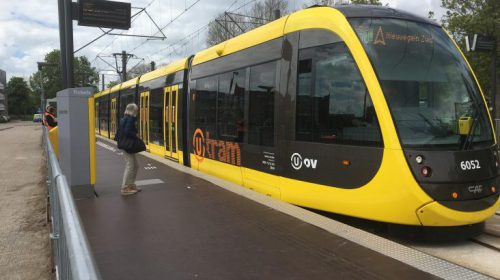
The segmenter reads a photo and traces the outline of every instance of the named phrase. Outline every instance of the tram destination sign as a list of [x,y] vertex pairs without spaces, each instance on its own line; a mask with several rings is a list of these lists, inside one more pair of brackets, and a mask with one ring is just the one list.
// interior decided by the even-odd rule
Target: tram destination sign
[[126,30],[130,28],[131,24],[131,4],[122,2],[97,0],[78,0],[78,25],[84,26],[88,26],[105,28],[124,29]]

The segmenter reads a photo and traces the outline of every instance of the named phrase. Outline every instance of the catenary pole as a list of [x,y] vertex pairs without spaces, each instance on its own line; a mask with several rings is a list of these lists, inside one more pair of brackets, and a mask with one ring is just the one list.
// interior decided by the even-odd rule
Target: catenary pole
[[65,7],[64,9],[65,3],[64,5],[65,0],[58,0],[58,4],[59,26],[60,48],[60,56],[61,74],[61,78],[62,84],[66,89],[67,85],[67,79],[66,74],[67,70],[66,59],[66,43],[65,34],[66,36],[65,27]]
[[65,24],[65,38],[66,68],[66,78],[67,82],[64,88],[74,88],[73,65],[73,61],[74,57],[73,50],[73,33],[72,10],[72,0],[64,0]]

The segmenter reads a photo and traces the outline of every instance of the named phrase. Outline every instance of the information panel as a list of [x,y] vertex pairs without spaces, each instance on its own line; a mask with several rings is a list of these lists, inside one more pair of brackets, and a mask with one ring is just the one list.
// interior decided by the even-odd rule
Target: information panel
[[78,5],[78,25],[106,28],[123,29],[129,29],[131,25],[131,3],[126,3],[113,1],[93,0],[79,0]]

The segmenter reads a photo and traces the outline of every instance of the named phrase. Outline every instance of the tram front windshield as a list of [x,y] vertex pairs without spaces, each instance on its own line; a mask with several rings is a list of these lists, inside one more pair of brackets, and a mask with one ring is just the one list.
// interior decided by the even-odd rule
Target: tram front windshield
[[374,67],[394,120],[403,147],[416,148],[463,149],[467,147],[475,149],[493,145],[493,137],[485,105],[477,85],[464,59],[449,37],[440,27],[429,24],[388,18],[355,18],[350,20]]

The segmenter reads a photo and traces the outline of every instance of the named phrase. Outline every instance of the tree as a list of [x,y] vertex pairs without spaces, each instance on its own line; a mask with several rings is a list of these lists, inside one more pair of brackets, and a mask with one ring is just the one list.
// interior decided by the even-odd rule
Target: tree
[[131,79],[137,77],[141,75],[149,72],[152,71],[151,66],[151,64],[147,63],[140,63],[130,68],[132,69],[127,70],[127,79]]
[[[443,25],[451,34],[463,51],[471,65],[483,89],[486,90],[487,96],[491,96],[493,87],[491,85],[492,67],[496,67],[498,75],[500,71],[500,59],[497,60],[497,64],[493,66],[491,53],[483,53],[475,52],[467,53],[465,50],[464,36],[471,34],[481,34],[489,36],[496,37],[497,47],[497,51],[500,51],[500,3],[496,0],[442,0],[442,7],[448,10],[443,18]],[[500,81],[497,77],[497,88]],[[496,101],[500,102],[499,97]]]
[[106,88],[109,89],[118,84],[122,83],[121,80],[114,80],[116,81],[111,81],[107,84]]
[[27,82],[21,77],[12,77],[8,82],[6,91],[9,104],[9,113],[12,115],[24,115],[34,113],[36,105],[38,103],[29,87]]
[[212,46],[229,39],[239,35],[251,29],[247,20],[244,16],[235,14],[228,13],[224,13],[219,15],[216,19],[209,24],[209,28],[207,38],[207,42],[208,46]]
[[254,3],[248,15],[243,15],[225,12],[221,14],[214,20],[210,22],[207,39],[207,45],[212,46],[220,43],[262,25],[274,20],[275,11],[280,10],[281,15],[288,14],[288,2],[284,0],[265,0],[263,1]]
[[[41,93],[41,87],[44,86],[45,96],[47,99],[55,97],[57,92],[63,89],[61,78],[60,59],[60,50],[53,50],[45,55],[44,62],[53,66],[46,66],[32,75],[29,80],[30,81],[30,85],[34,92],[39,96]],[[95,68],[91,66],[89,60],[85,57],[74,57],[74,81],[76,87],[94,87],[94,89],[99,76]]]
[[99,75],[94,67],[91,67],[90,63],[87,57],[83,56],[80,57],[76,57],[74,61],[74,82],[76,87],[92,87],[96,88],[95,84],[99,81]]
[[251,10],[251,16],[255,18],[251,25],[255,28],[259,26],[263,25],[273,20],[275,16],[275,11],[279,10],[281,14],[285,14],[288,10],[288,4],[286,1],[278,0],[267,0],[263,2],[256,2]]

